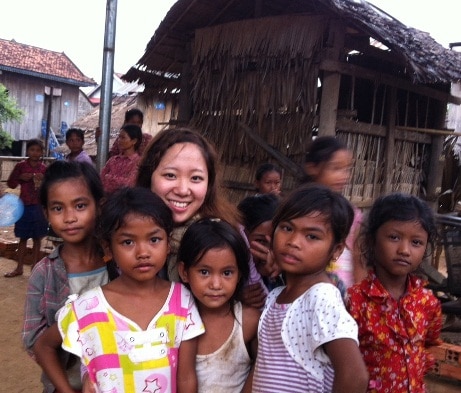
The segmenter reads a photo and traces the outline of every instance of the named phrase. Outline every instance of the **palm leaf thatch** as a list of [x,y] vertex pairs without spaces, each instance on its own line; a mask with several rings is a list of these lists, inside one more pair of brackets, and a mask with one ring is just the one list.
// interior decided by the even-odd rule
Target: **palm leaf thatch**
[[260,149],[255,148],[255,143],[239,129],[239,123],[247,125],[270,145],[280,152],[299,162],[306,143],[311,140],[311,133],[316,110],[318,72],[316,63],[321,48],[326,22],[325,17],[303,15],[265,18],[254,20],[245,20],[197,30],[193,47],[192,86],[194,109],[192,124],[201,129],[215,143],[220,146],[223,160],[229,163],[235,160],[242,162],[259,162],[267,159],[267,155]]

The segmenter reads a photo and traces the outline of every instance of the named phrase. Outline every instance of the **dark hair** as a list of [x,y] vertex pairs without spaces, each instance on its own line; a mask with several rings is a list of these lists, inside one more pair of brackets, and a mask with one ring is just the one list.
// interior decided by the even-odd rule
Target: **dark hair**
[[289,221],[301,217],[314,213],[321,213],[330,223],[334,238],[334,243],[337,244],[344,242],[350,230],[354,216],[353,208],[346,198],[339,194],[322,185],[314,184],[307,184],[301,186],[293,191],[282,201],[273,218],[273,232],[281,222]]
[[228,223],[219,219],[202,219],[192,224],[191,224],[183,236],[178,251],[178,261],[183,262],[186,270],[196,265],[207,252],[212,249],[219,249],[228,248],[234,253],[236,260],[240,276],[236,289],[231,299],[233,301],[241,299],[241,295],[243,288],[249,277],[249,262],[250,256],[248,247],[241,235],[235,228]]
[[375,258],[374,251],[376,243],[376,235],[379,228],[388,221],[419,222],[428,235],[428,242],[427,253],[430,253],[434,248],[437,237],[437,228],[434,214],[428,204],[415,196],[401,193],[393,193],[386,196],[379,197],[374,203],[362,228],[360,247],[366,262],[369,266],[373,265]]
[[[337,152],[343,150],[349,150],[347,146],[335,137],[331,136],[321,136],[314,139],[308,147],[304,159],[304,164],[312,164],[316,166],[322,163],[325,163],[331,160],[332,156]],[[306,173],[302,181],[304,183],[315,181],[313,178]]]
[[251,232],[262,223],[268,221],[272,221],[279,203],[279,198],[273,194],[262,194],[260,195],[250,196],[245,198],[238,204],[238,208],[243,218],[243,223],[247,231]]
[[271,172],[276,172],[281,176],[282,176],[282,172],[281,168],[274,164],[270,163],[263,163],[257,168],[255,176],[256,181],[260,181],[265,174]]
[[91,164],[82,162],[58,160],[49,165],[46,170],[43,181],[40,188],[40,201],[42,206],[46,209],[48,204],[49,197],[48,193],[52,185],[66,180],[73,179],[82,178],[86,184],[97,205],[99,204],[104,195],[104,191],[100,177],[97,171]]
[[40,139],[36,138],[31,138],[33,139],[29,139],[26,143],[26,153],[28,149],[33,146],[39,146],[43,151],[44,149],[44,145],[42,141]]
[[66,133],[66,141],[68,141],[71,137],[73,135],[80,139],[84,142],[84,131],[78,128],[70,128]]
[[159,197],[148,189],[137,187],[123,187],[110,194],[103,204],[98,225],[98,237],[104,242],[109,243],[115,231],[125,224],[126,217],[130,214],[134,214],[153,219],[168,235],[172,232],[173,226],[172,212]]
[[137,141],[134,147],[135,151],[137,151],[142,141],[142,131],[140,127],[136,125],[131,124],[127,124],[122,126],[120,130],[121,130],[125,131],[130,138],[131,140],[136,139]]
[[163,157],[170,148],[176,144],[181,143],[190,143],[196,145],[200,150],[205,161],[208,173],[208,184],[205,199],[198,213],[205,217],[218,217],[236,226],[238,221],[238,214],[235,207],[226,200],[222,195],[220,189],[218,172],[219,172],[217,152],[214,147],[200,134],[196,131],[188,128],[173,128],[163,130],[154,137],[145,150],[142,158],[140,162],[136,184],[139,186],[151,189],[151,178],[153,173],[160,163]]
[[133,117],[137,116],[140,117],[142,121],[144,120],[144,116],[142,111],[136,108],[134,108],[127,110],[125,113],[124,120],[124,124],[129,123]]

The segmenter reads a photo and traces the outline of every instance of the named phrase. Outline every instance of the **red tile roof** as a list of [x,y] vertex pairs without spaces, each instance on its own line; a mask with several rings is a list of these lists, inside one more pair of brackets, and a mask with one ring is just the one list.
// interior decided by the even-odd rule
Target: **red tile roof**
[[60,53],[20,43],[13,40],[9,41],[0,38],[0,69],[32,75],[42,74],[42,77],[61,81],[82,86],[87,86],[96,84],[94,80],[84,75],[73,62],[69,59],[65,53]]

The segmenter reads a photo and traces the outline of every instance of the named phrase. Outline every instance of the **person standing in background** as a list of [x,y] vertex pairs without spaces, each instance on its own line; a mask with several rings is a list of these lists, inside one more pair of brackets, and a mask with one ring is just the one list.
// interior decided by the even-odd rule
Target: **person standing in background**
[[270,193],[279,196],[281,193],[282,175],[282,171],[279,167],[274,164],[270,163],[264,163],[259,166],[256,172],[255,179],[255,186],[257,191],[257,195]]
[[101,172],[101,177],[106,194],[114,192],[116,190],[125,186],[134,186],[136,179],[140,157],[137,151],[141,142],[142,134],[141,127],[134,125],[124,125],[120,131],[118,142],[120,154],[112,157],[106,163]]
[[[322,136],[315,139],[309,147],[305,155],[304,171],[306,175],[302,183],[315,183],[323,185],[338,193],[343,193],[345,187],[349,181],[353,160],[352,152],[348,149],[346,145],[336,138],[331,136]],[[335,262],[329,267],[329,271],[337,275],[339,279],[343,282],[346,288],[366,277],[366,269],[361,260],[359,251],[356,246],[356,240],[363,216],[361,211],[357,208],[353,206],[354,210],[354,220],[350,231],[346,241],[346,246],[343,252]]]
[[85,162],[94,165],[93,161],[88,154],[83,148],[84,142],[84,134],[83,130],[76,128],[70,128],[66,133],[66,144],[70,150],[70,153],[66,155],[65,159],[68,161]]
[[27,159],[16,164],[7,181],[7,186],[13,189],[20,185],[20,197],[24,205],[24,212],[21,218],[16,222],[14,230],[15,236],[19,238],[17,254],[17,267],[11,272],[5,273],[4,277],[10,278],[22,275],[27,248],[27,241],[32,238],[33,242],[32,255],[32,268],[40,258],[41,240],[47,233],[48,223],[45,217],[39,201],[39,190],[46,168],[42,160],[44,149],[42,141],[38,139],[30,139],[26,144],[26,151]]

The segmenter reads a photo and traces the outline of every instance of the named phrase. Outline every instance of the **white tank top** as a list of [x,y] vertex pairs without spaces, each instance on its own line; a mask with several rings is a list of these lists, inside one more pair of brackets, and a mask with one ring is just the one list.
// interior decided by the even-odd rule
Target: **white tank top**
[[198,393],[231,393],[240,392],[247,378],[251,365],[251,361],[244,341],[242,329],[242,304],[239,302],[234,305],[234,313],[235,315],[233,329],[230,335],[221,347],[211,354],[196,356],[196,369],[198,381]]

